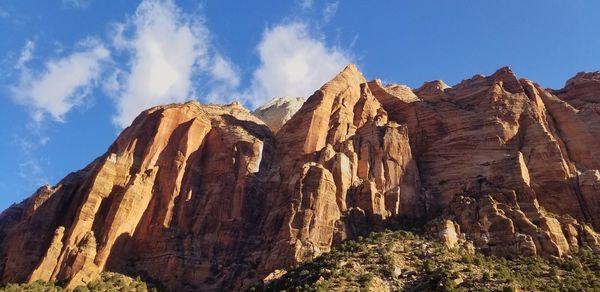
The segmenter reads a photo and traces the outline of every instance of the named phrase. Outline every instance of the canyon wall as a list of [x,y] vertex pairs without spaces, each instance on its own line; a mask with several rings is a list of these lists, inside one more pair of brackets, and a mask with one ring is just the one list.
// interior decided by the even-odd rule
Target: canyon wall
[[[508,257],[523,255],[563,256],[578,246],[600,249],[600,153],[600,73],[580,73],[558,91],[544,89],[529,80],[517,79],[509,68],[503,68],[488,77],[477,75],[450,88],[441,81],[428,82],[415,91],[405,86],[366,80],[354,65],[350,65],[305,101],[297,112],[285,123],[269,122],[273,129],[236,103],[224,106],[204,105],[194,102],[156,107],[143,112],[102,155],[84,169],[69,175],[54,187],[43,186],[32,197],[0,214],[0,283],[40,280],[65,280],[71,287],[91,281],[101,271],[107,270],[145,277],[161,283],[168,289],[179,291],[243,289],[275,270],[318,256],[345,239],[408,222],[424,222],[429,233],[451,245],[470,243],[483,252]],[[272,116],[265,107],[260,115]]]

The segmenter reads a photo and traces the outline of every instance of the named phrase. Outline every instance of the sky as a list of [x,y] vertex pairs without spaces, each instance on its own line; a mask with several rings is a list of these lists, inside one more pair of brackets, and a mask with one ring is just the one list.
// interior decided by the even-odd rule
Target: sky
[[138,113],[151,106],[194,99],[204,103],[227,103],[237,100],[252,109],[277,96],[309,96],[349,63],[355,63],[367,78],[418,87],[425,81],[440,79],[449,84],[455,84],[476,74],[490,74],[500,67],[510,66],[519,77],[531,79],[545,87],[559,88],[578,71],[600,71],[600,0],[570,0],[441,1],[437,0],[403,1],[326,0],[236,0],[141,0],[1,0],[0,5],[0,161],[0,210],[23,200],[44,184],[55,185],[70,172],[79,170],[104,153],[123,128],[128,126]]

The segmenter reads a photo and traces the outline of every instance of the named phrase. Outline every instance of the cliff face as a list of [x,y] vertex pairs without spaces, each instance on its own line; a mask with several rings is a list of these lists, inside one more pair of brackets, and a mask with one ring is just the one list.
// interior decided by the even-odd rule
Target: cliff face
[[429,221],[427,228],[450,246],[469,242],[486,253],[506,256],[539,254],[561,256],[577,245],[600,248],[600,237],[594,232],[600,228],[600,128],[600,75],[596,73],[578,74],[560,91],[545,90],[529,80],[519,80],[505,67],[488,77],[476,76],[451,88],[440,81],[428,82],[416,91],[401,85],[383,85],[378,81],[368,82],[352,64],[314,93],[275,135],[264,123],[237,104],[222,106],[201,105],[194,102],[152,108],[142,113],[104,154],[82,170],[65,177],[56,187],[41,187],[32,197],[0,214],[0,279],[2,283],[41,280],[70,280],[71,286],[88,282],[103,270],[149,276],[173,290],[219,290],[244,288],[273,271],[322,254],[344,239],[389,226],[401,220]]
[[[228,106],[202,106],[192,102],[184,104],[153,108],[143,113],[119,137],[106,153],[84,169],[67,177],[54,188],[43,187],[30,199],[3,212],[1,232],[1,261],[0,270],[3,282],[17,282],[38,280],[72,279],[72,286],[89,281],[101,270],[113,270],[134,274],[140,272],[161,281],[166,286],[177,290],[188,287],[217,287],[235,275],[234,271],[219,272],[222,266],[229,267],[243,258],[244,249],[257,235],[247,233],[256,227],[255,209],[258,199],[246,195],[253,187],[260,168],[266,164],[273,150],[273,135],[261,121],[236,104]],[[227,276],[211,278],[223,274]]]

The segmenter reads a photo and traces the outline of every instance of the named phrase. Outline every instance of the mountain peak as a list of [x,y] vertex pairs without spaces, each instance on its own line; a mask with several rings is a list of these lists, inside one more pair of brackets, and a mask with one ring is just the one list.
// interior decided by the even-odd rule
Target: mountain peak
[[254,116],[255,115],[265,122],[271,129],[275,133],[298,111],[305,101],[305,99],[301,97],[281,97],[279,98],[275,98],[253,111]]

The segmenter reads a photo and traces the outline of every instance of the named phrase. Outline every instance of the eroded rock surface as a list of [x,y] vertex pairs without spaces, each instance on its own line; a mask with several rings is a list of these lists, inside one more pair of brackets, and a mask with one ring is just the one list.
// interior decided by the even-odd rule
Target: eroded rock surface
[[303,97],[282,97],[280,98],[276,98],[254,110],[253,113],[267,124],[273,132],[277,132],[301,107],[305,100]]
[[[368,82],[354,65],[350,65],[306,100],[287,122],[268,126],[238,104],[220,106],[189,103],[156,107],[143,112],[102,155],[84,169],[66,176],[57,186],[40,188],[31,198],[0,213],[0,279],[1,283],[43,280],[66,280],[71,287],[91,281],[101,270],[151,277],[170,289],[180,291],[242,289],[282,268],[318,256],[343,240],[405,222],[430,222],[427,228],[450,247],[465,243],[490,254],[505,256],[527,255],[562,256],[579,246],[600,248],[600,179],[600,122],[599,118],[600,86],[598,73],[580,73],[561,90],[546,90],[529,80],[517,79],[509,68],[503,68],[489,76],[477,75],[452,87],[440,81],[427,82],[416,91],[401,85],[384,85],[377,81]],[[292,111],[277,102],[264,110],[285,108],[283,122]]]

